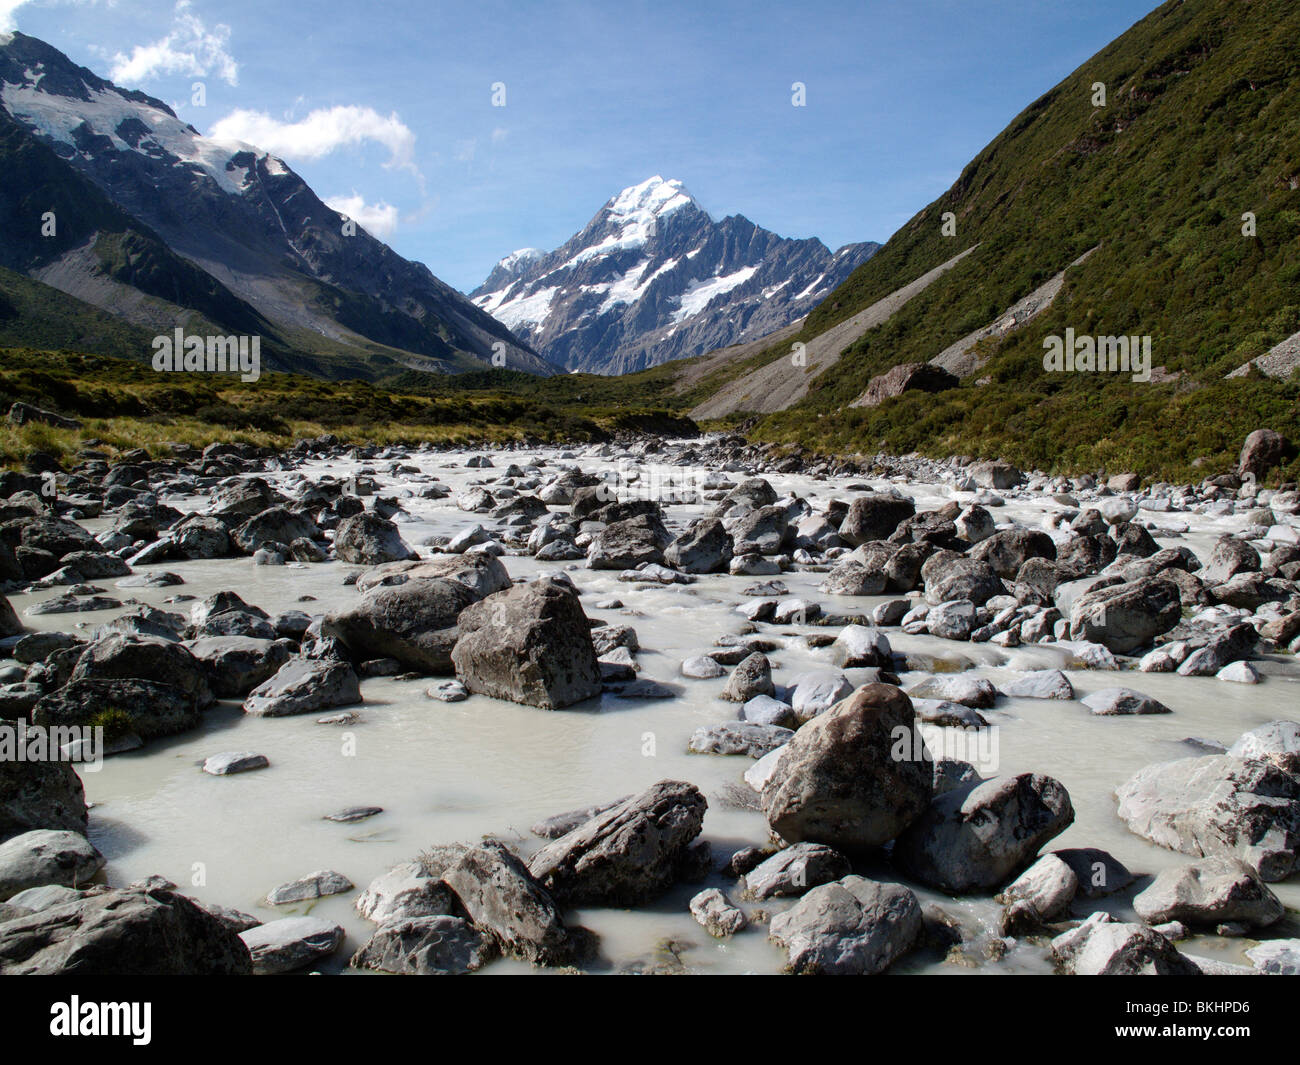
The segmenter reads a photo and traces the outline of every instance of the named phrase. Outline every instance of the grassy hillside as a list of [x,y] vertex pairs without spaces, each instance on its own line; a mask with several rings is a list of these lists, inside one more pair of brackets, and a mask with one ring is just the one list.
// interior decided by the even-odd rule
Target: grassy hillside
[[47,451],[67,462],[85,445],[121,450],[144,446],[159,457],[168,454],[167,443],[177,442],[203,446],[214,441],[239,441],[280,447],[327,432],[356,443],[471,443],[512,440],[562,441],[607,439],[622,430],[654,429],[693,434],[694,424],[660,409],[616,403],[596,407],[579,387],[567,394],[555,388],[545,397],[527,394],[526,382],[547,383],[523,374],[502,375],[525,379],[515,382],[470,381],[471,389],[446,388],[448,378],[422,374],[409,375],[422,389],[382,388],[360,380],[338,382],[291,374],[266,373],[255,383],[245,384],[234,376],[155,372],[148,364],[91,354],[0,347],[0,411],[18,400],[82,420],[81,429],[56,429],[40,423],[15,426],[0,420],[0,465],[19,466],[33,450]]
[[[1154,475],[1188,475],[1196,458],[1220,462],[1252,428],[1267,425],[1287,433],[1300,423],[1296,387],[1278,382],[1221,381],[1225,374],[1300,329],[1300,49],[1300,6],[1288,0],[1184,0],[1165,4],[1022,112],[965,170],[949,191],[917,215],[809,316],[799,336],[808,340],[975,243],[981,247],[881,327],[863,336],[795,409],[761,420],[754,435],[822,448],[989,454],[1060,470],[1119,465]],[[1054,306],[1030,325],[985,348],[988,381],[936,397],[903,397],[870,411],[847,408],[873,376],[898,363],[929,360],[951,343],[984,325],[1089,248],[1100,249],[1070,273]],[[1150,335],[1154,365],[1182,375],[1174,384],[1134,383],[1127,375],[1049,374],[1043,371],[1043,338],[1071,327],[1080,335]],[[750,366],[786,356],[788,342],[750,361]],[[956,215],[957,236],[942,235],[944,213]],[[1246,211],[1255,214],[1256,236],[1241,233]],[[1093,106],[1096,82],[1106,86],[1106,106]],[[704,381],[689,398],[702,397],[718,382]],[[745,367],[729,366],[722,376],[736,377]]]

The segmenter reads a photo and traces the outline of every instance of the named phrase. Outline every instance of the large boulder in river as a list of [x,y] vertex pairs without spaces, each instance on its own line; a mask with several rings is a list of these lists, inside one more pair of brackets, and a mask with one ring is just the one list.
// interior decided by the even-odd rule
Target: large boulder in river
[[676,882],[689,849],[700,832],[708,803],[697,787],[689,783],[665,780],[597,815],[535,853],[529,863],[530,872],[564,905],[634,906],[656,898]]
[[0,638],[15,636],[23,631],[23,625],[7,597],[0,595]]
[[341,560],[355,564],[372,565],[413,559],[417,557],[401,537],[396,524],[370,511],[364,511],[344,520],[337,529],[334,544],[335,555]]
[[882,972],[912,949],[922,933],[923,923],[921,908],[913,892],[902,885],[878,882],[852,875],[812,889],[790,909],[772,918],[769,937],[787,950],[789,971],[802,974],[873,975]]
[[36,829],[61,829],[85,834],[87,827],[87,810],[82,782],[71,765],[65,762],[44,760],[32,761],[18,759],[15,752],[6,752],[6,757],[0,758],[0,841]]
[[358,675],[347,662],[325,659],[292,658],[273,676],[251,692],[243,703],[244,712],[256,716],[288,716],[314,712],[362,702]]
[[504,565],[497,556],[481,551],[470,551],[466,553],[435,558],[399,561],[383,564],[361,574],[356,583],[357,591],[363,593],[382,586],[392,586],[409,581],[445,578],[459,582],[474,592],[476,600],[511,587],[511,579]]
[[1237,857],[1217,856],[1200,860],[1182,867],[1162,870],[1148,887],[1134,898],[1133,905],[1138,915],[1149,924],[1157,925],[1177,920],[1194,925],[1216,925],[1227,922],[1244,924],[1251,927],[1264,927],[1274,924],[1285,915],[1284,905],[1252,867]]
[[71,674],[71,680],[145,679],[158,680],[165,678],[165,683],[179,689],[192,699],[197,710],[205,708],[214,701],[204,668],[188,649],[178,643],[155,637],[115,632],[96,641],[81,654]]
[[504,953],[540,965],[565,964],[574,960],[575,945],[553,898],[520,860],[498,841],[488,840],[468,850],[443,873],[442,880],[454,893],[475,925],[491,933]]
[[88,883],[104,865],[104,857],[81,833],[63,830],[39,829],[24,833],[0,844],[0,901],[7,901],[13,896],[28,889],[53,885],[80,887]]
[[298,538],[316,539],[321,536],[321,531],[309,515],[278,506],[269,508],[255,515],[236,527],[231,534],[231,538],[238,547],[247,554],[253,554],[266,543],[289,544]]
[[873,493],[859,497],[853,501],[839,528],[839,536],[847,543],[855,547],[871,541],[886,540],[902,522],[915,514],[915,506],[911,501],[884,494]]
[[923,815],[898,838],[892,856],[904,871],[924,883],[955,895],[997,889],[1028,866],[1044,844],[1064,831],[1074,821],[1074,811],[1067,791],[1057,780],[1044,775],[1026,773],[960,787],[937,796]]
[[132,732],[142,740],[175,734],[197,727],[201,719],[200,711],[192,697],[179,688],[167,683],[137,678],[115,678],[95,679],[81,678],[41,697],[33,708],[32,723],[45,728],[64,727],[103,727],[105,742],[112,742]]
[[1177,585],[1160,578],[1147,578],[1088,591],[1075,600],[1070,608],[1070,639],[1101,643],[1115,654],[1128,654],[1151,644],[1155,638],[1175,627],[1181,618],[1181,599]]
[[1170,941],[1158,932],[1142,924],[1117,921],[1108,913],[1099,910],[1078,926],[1054,938],[1051,945],[1052,958],[1064,972],[1075,975],[1201,975],[1199,967],[1179,953]]
[[219,699],[242,698],[277,672],[290,658],[290,650],[287,641],[275,640],[238,635],[224,636],[204,636],[189,642],[185,645],[206,670],[210,688]]
[[925,810],[932,792],[933,770],[916,730],[915,714],[908,696],[892,685],[873,684],[865,686],[798,729],[762,792],[762,807],[771,829],[787,842],[818,842],[846,852],[859,852],[881,846],[894,838]]
[[1055,560],[1056,554],[1055,543],[1048,534],[1039,530],[1014,528],[996,532],[979,543],[970,552],[970,557],[987,563],[999,577],[1008,579],[1016,577],[1021,566],[1031,558]]
[[1254,867],[1267,882],[1283,880],[1295,870],[1300,859],[1300,780],[1266,759],[1213,755],[1145,766],[1117,789],[1118,814],[1133,832],[1167,848],[1198,857],[1225,855],[1240,857]]
[[642,514],[625,520],[613,522],[594,536],[588,549],[587,562],[591,569],[633,569],[644,563],[663,564],[665,560],[664,551],[673,541],[655,514]]
[[992,597],[1004,594],[1005,586],[988,562],[967,557],[949,550],[942,550],[930,556],[921,567],[920,575],[925,587],[925,598],[931,605],[957,600],[968,600],[980,607]]
[[720,520],[716,518],[703,518],[694,522],[665,549],[664,558],[668,565],[683,572],[702,574],[726,571],[733,554],[733,540]]
[[436,675],[448,675],[453,672],[452,651],[458,637],[457,618],[464,609],[478,600],[478,596],[461,582],[443,578],[410,580],[392,587],[378,587],[368,592],[354,605],[327,615],[321,630],[341,640],[357,659],[394,658],[409,670]]
[[594,697],[601,692],[601,674],[587,618],[572,587],[555,579],[544,579],[493,594],[463,610],[458,620],[459,635],[451,654],[457,677],[473,692],[548,709],[557,709]]
[[227,925],[186,898],[168,891],[125,888],[94,894],[0,923],[0,975],[150,976],[213,975],[248,975],[253,971],[247,947]]

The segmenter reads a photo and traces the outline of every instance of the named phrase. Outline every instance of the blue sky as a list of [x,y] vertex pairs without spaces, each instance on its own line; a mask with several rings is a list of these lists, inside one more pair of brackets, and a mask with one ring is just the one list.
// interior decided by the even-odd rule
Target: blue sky
[[[505,0],[282,3],[249,0],[0,0],[0,20],[47,41],[97,72],[162,98],[202,132],[236,133],[282,155],[327,201],[350,204],[364,225],[459,289],[474,288],[500,256],[525,245],[553,249],[582,227],[611,195],[654,174],[680,179],[714,218],[739,213],[786,237],[818,236],[830,246],[887,236],[953,182],[962,168],[1017,112],[1158,5],[1149,0],[866,0],[856,2]],[[806,107],[791,106],[791,85],[806,84]],[[193,82],[205,84],[206,106],[191,105]],[[493,107],[493,84],[505,85],[505,107]]]

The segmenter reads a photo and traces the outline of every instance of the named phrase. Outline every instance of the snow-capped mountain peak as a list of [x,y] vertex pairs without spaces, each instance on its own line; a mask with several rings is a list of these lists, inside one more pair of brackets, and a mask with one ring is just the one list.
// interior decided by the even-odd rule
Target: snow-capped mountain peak
[[574,369],[605,373],[623,373],[761,336],[804,315],[876,249],[874,244],[849,245],[833,254],[818,240],[786,240],[737,215],[715,222],[679,181],[656,175],[611,197],[580,232],[552,253],[514,253],[501,260],[470,298],[553,362]]

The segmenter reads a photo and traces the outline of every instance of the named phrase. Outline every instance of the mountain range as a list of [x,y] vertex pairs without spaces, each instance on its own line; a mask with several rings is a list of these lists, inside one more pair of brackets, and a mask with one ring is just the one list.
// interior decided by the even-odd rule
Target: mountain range
[[872,242],[849,244],[832,253],[820,240],[783,238],[736,214],[715,222],[679,181],[655,176],[610,198],[583,229],[555,251],[524,248],[500,260],[483,283],[469,294],[472,300],[550,361],[571,371],[622,374],[759,338],[802,318],[880,247]]
[[[549,375],[555,369],[492,317],[418,263],[409,261],[325,204],[285,162],[250,145],[205,139],[162,101],[109,83],[36,38],[17,33],[0,38],[0,257],[0,300],[27,313],[0,314],[0,343],[30,343],[33,319],[39,336],[59,321],[85,322],[79,330],[95,351],[104,311],[125,322],[132,347],[179,326],[191,332],[260,336],[267,368],[306,371],[329,377],[376,377],[408,369],[449,372],[498,366]],[[121,329],[107,343],[120,346]]]

